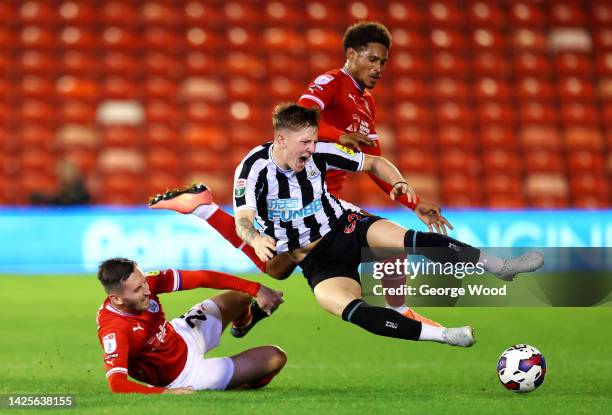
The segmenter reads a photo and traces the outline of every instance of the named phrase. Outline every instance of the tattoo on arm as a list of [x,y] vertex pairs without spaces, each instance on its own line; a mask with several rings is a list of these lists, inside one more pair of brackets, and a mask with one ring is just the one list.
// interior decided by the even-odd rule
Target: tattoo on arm
[[237,222],[236,230],[238,235],[242,240],[248,244],[250,244],[253,239],[259,235],[259,234],[254,227],[253,222],[247,218],[239,218]]

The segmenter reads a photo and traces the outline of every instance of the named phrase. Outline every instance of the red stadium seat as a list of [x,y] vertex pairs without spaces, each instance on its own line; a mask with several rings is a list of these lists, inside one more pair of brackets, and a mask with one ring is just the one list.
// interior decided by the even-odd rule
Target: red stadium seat
[[192,26],[199,26],[215,24],[220,25],[224,20],[222,11],[218,4],[205,0],[190,0],[184,3],[182,13],[187,25]]
[[596,69],[599,76],[612,76],[612,52],[603,52],[596,55]]
[[197,100],[187,103],[185,107],[184,116],[188,123],[201,124],[209,124],[223,121],[225,114],[225,109],[204,101]]
[[[21,122],[25,124],[31,123],[44,125],[52,122],[54,118],[54,107],[46,102],[38,100],[26,100],[28,101],[23,101],[17,111],[17,115]],[[11,112],[7,111],[5,112],[8,114]]]
[[225,164],[218,154],[213,151],[205,149],[194,149],[181,156],[182,163],[188,172],[202,171],[203,172],[215,173],[219,172],[219,167],[225,165]]
[[137,21],[137,12],[133,3],[119,0],[109,0],[111,1],[106,1],[101,4],[101,8],[98,13],[103,24],[111,26],[117,25],[133,24]]
[[585,104],[578,102],[571,102],[566,104],[562,104],[561,113],[562,122],[567,125],[577,124],[582,125],[590,125],[595,126],[598,122],[598,117],[597,110],[591,103]]
[[549,81],[541,78],[527,77],[517,81],[515,86],[517,97],[522,100],[550,100],[553,96],[553,90]]
[[33,50],[24,50],[19,57],[20,72],[24,74],[40,75],[47,76],[55,70],[53,57],[52,54]]
[[593,209],[597,210],[602,209],[609,209],[611,203],[609,197],[602,197],[594,195],[586,195],[573,200],[573,207],[580,209],[588,210]]
[[409,125],[403,125],[396,129],[395,138],[397,146],[404,151],[404,149],[413,148],[428,150],[432,145],[432,139],[430,129],[419,126]]
[[244,25],[253,26],[262,21],[261,7],[247,2],[229,1],[223,5],[223,12],[225,19],[229,25]]
[[55,84],[56,93],[61,99],[92,100],[98,98],[99,92],[97,83],[90,79],[84,78],[79,78],[72,76],[63,76],[58,78]]
[[46,174],[35,171],[28,171],[22,173],[17,176],[18,185],[15,189],[18,193],[18,198],[16,201],[24,204],[28,203],[31,193],[50,193],[57,187],[57,180],[53,174]]
[[579,149],[583,149],[595,151],[601,151],[605,146],[603,138],[601,133],[597,127],[579,126],[569,126],[564,129],[563,137],[565,146],[570,152]]
[[53,96],[54,88],[53,84],[48,77],[30,76],[26,76],[21,79],[20,85],[19,92],[22,97],[26,99],[32,98],[43,99],[43,100]]
[[393,39],[393,48],[398,50],[402,50],[414,52],[419,52],[426,48],[428,44],[422,33],[416,30],[395,29],[391,31]]
[[[211,56],[201,51],[190,51],[185,54],[184,63],[181,68],[185,71],[185,75],[191,76],[192,75],[210,75],[217,72],[219,63]],[[220,63],[221,67],[225,67],[223,63]],[[150,67],[149,62],[146,66]]]
[[101,95],[108,99],[124,99],[128,100],[138,98],[142,90],[136,86],[135,81],[131,80],[131,79],[119,76],[110,76],[103,80],[101,87]]
[[431,27],[438,27],[442,28],[451,27],[460,27],[465,21],[464,10],[458,6],[457,2],[446,0],[443,1],[437,0],[427,3],[427,16]]
[[182,22],[182,15],[171,2],[157,1],[147,1],[140,7],[139,14],[139,20],[146,26],[152,27],[157,26],[179,26]]
[[37,149],[49,152],[54,148],[54,134],[52,129],[35,124],[31,125],[27,124],[20,128],[17,134],[19,145],[23,150],[32,149]]
[[138,48],[142,44],[140,38],[139,40],[134,32],[119,26],[110,26],[103,29],[101,39],[103,47],[110,51],[121,51],[130,52]]
[[539,149],[537,150],[526,152],[524,167],[529,173],[561,173],[563,170],[563,162],[558,152]]
[[330,29],[313,28],[306,31],[306,43],[309,50],[316,51],[325,51],[333,53],[337,53],[340,45],[342,44],[342,39],[341,35],[337,30]]
[[476,142],[473,133],[470,129],[453,125],[440,125],[438,128],[438,142],[443,151],[456,149],[472,151],[474,149]]
[[189,152],[201,149],[210,152],[216,153],[220,151],[224,151],[229,145],[227,136],[222,129],[220,125],[209,125],[187,124],[182,131],[182,142],[188,150]]
[[475,176],[481,173],[481,168],[480,161],[472,152],[459,149],[452,149],[454,150],[444,151],[439,158],[441,167],[443,166],[444,171],[459,172],[464,175]]
[[510,74],[511,68],[506,57],[497,51],[485,51],[477,52],[475,51],[472,63],[474,72],[479,76],[500,78],[504,78]]
[[489,100],[502,101],[506,101],[510,99],[510,87],[506,81],[487,77],[488,78],[481,78],[476,80],[475,87],[475,95],[477,100],[482,101]]
[[572,52],[565,52],[563,53],[558,53],[555,58],[555,65],[557,73],[560,77],[567,76],[586,76],[590,74],[592,70],[592,67],[590,59],[588,55],[584,53]]
[[[173,78],[181,74],[183,64],[178,61],[173,54],[165,51],[150,51],[145,55],[144,60],[145,70],[148,75],[154,75]],[[197,53],[196,51],[191,53]]]
[[8,50],[8,48],[14,47],[14,46],[17,42],[17,40],[15,34],[7,27],[0,27],[0,47],[4,50]]
[[548,76],[551,71],[551,65],[547,55],[540,53],[534,53],[530,51],[525,51],[516,55],[514,63],[514,70],[519,77],[529,77]]
[[[435,79],[433,83],[433,96],[438,101],[451,100],[462,101],[470,99],[470,92],[467,84],[464,80],[443,77]],[[421,96],[417,98],[423,99],[426,98],[424,86],[425,87],[424,83],[421,79],[418,83],[423,90]]]
[[485,102],[480,104],[477,109],[478,118],[480,125],[503,125],[509,128],[512,126],[515,120],[513,109],[509,104],[496,102]]
[[525,151],[528,152],[539,149],[555,151],[559,150],[561,146],[561,140],[555,126],[549,125],[525,125],[519,132],[519,136],[521,144]]
[[486,0],[484,1],[480,0],[478,1],[470,2],[468,9],[468,16],[471,27],[486,27],[499,28],[504,26],[507,17],[501,5],[497,2],[490,0]]
[[69,1],[64,1],[59,5],[58,12],[60,21],[65,25],[80,24],[84,24],[89,25],[95,22],[98,12],[94,5],[90,3],[82,1]]
[[265,64],[256,56],[242,52],[232,52],[227,55],[226,69],[229,76],[233,76],[240,75],[252,77],[256,79],[261,79],[265,77],[267,73]]
[[477,50],[482,49],[480,50],[499,51],[503,51],[507,47],[505,35],[497,29],[488,29],[481,28],[471,31],[471,37],[472,47]]
[[124,76],[135,72],[137,67],[139,66],[132,54],[122,51],[109,51],[102,56],[102,67],[105,74],[110,75]]
[[606,28],[596,29],[592,31],[592,36],[595,50],[608,51],[612,50],[612,29]]
[[261,45],[262,49],[269,51],[290,51],[298,55],[304,52],[306,46],[304,38],[295,30],[287,28],[272,27],[264,29],[262,38],[263,42]]
[[295,101],[301,95],[304,90],[304,85],[288,77],[282,76],[277,76],[270,79],[269,90],[270,95],[267,99],[271,99],[272,103]]
[[229,100],[250,100],[254,98],[259,98],[259,85],[256,81],[246,77],[236,76],[229,79],[227,88]]
[[546,33],[542,30],[523,29],[514,30],[511,36],[513,48],[517,51],[524,51],[541,52],[541,53],[545,52],[547,45]]
[[338,4],[331,2],[325,2],[313,1],[306,4],[305,3],[307,24],[312,27],[321,26],[330,26],[337,25],[342,26],[344,23],[344,13],[345,7],[339,7]]
[[472,122],[472,113],[466,104],[459,103],[451,101],[447,101],[437,105],[435,112],[437,122],[443,124],[459,124],[463,126],[469,126]]
[[82,27],[68,26],[61,30],[59,38],[60,44],[64,49],[91,51],[98,47],[99,39],[96,33],[94,33],[91,29]]
[[356,21],[361,21],[365,20],[374,21],[380,21],[383,17],[382,10],[379,10],[379,5],[375,2],[372,3],[359,1],[351,1],[346,4],[347,16],[349,22]]
[[175,148],[175,149],[179,147],[179,135],[177,130],[166,124],[155,124],[148,122],[146,126],[146,130],[144,132],[144,140],[148,147],[161,148],[159,147]]
[[[463,76],[467,75],[469,71],[467,63],[465,59],[461,54],[450,51],[435,51],[432,57],[432,68],[433,72],[436,77],[443,76]],[[423,64],[424,70],[428,69]]]
[[398,157],[398,161],[400,169],[409,173],[433,173],[437,170],[437,166],[431,153],[418,148],[408,148],[402,150]]
[[409,100],[422,101],[429,97],[428,90],[430,88],[426,88],[425,82],[421,79],[409,77],[399,77],[399,76],[393,79],[392,91],[397,100]]
[[428,64],[419,53],[417,53],[406,51],[395,51],[388,64],[391,71],[394,75],[423,76],[429,72]]
[[568,154],[567,161],[568,168],[570,172],[588,172],[601,175],[603,177],[605,172],[603,156],[599,153],[586,150],[577,150],[579,151],[574,151]]
[[591,21],[597,25],[605,27],[605,26],[610,27],[612,24],[612,4],[607,0],[593,0],[590,5],[591,17]]
[[304,11],[299,5],[291,2],[283,2],[276,0],[270,0],[266,2],[264,14],[265,14],[264,18],[266,22],[266,26],[280,26],[284,25],[289,26],[303,17]]
[[155,50],[166,51],[170,50],[177,51],[182,51],[184,48],[184,38],[175,32],[175,30],[162,27],[151,26],[147,28],[144,33],[144,45],[147,50]]
[[441,183],[441,187],[443,199],[443,203],[448,206],[459,207],[473,207],[480,206],[480,196],[481,190],[478,182],[471,176],[458,173],[443,177]]
[[148,150],[146,157],[146,162],[149,173],[160,173],[171,174],[174,176],[178,176],[182,168],[182,161],[177,152],[167,147],[153,147]]
[[112,205],[132,205],[141,204],[147,200],[147,196],[145,193],[145,189],[142,185],[142,179],[137,175],[124,172],[118,173],[110,173],[103,176],[101,189],[100,193],[96,195],[95,199],[98,203]]
[[556,2],[550,5],[551,8],[550,13],[550,24],[556,26],[571,26],[569,27],[583,26],[586,22],[586,17],[581,7],[580,3],[566,0],[564,1]]
[[24,25],[28,25],[32,24],[36,25],[40,24],[41,25],[52,24],[58,17],[56,8],[47,2],[43,1],[37,1],[29,0],[21,3],[18,15],[16,16],[20,23]]
[[483,167],[484,171],[487,176],[498,173],[503,173],[507,172],[516,173],[521,170],[521,164],[514,151],[498,150],[493,149],[493,150],[488,151],[484,154],[483,163]]
[[583,78],[571,77],[567,78],[563,78],[559,80],[559,93],[560,99],[564,101],[568,100],[593,100],[594,94],[592,84],[587,80]]
[[232,50],[243,50],[247,52],[251,51],[258,47],[260,40],[259,34],[252,30],[247,30],[248,28],[235,26],[237,27],[229,27],[226,33],[226,37],[227,47]]
[[484,180],[484,193],[488,195],[506,195],[514,197],[521,197],[523,188],[522,183],[518,175],[513,172],[508,172],[496,170],[492,170],[491,173],[486,176]]
[[549,104],[544,104],[537,102],[528,102],[520,106],[519,112],[521,125],[538,124],[543,124],[548,125],[556,123],[556,113]]
[[514,136],[513,132],[511,128],[497,125],[484,125],[479,128],[479,140],[483,150],[500,148],[501,149],[514,149],[517,145],[517,141]]
[[189,183],[185,182],[180,175],[176,175],[162,169],[158,171],[153,172],[146,177],[146,193],[147,197],[151,197],[169,190],[177,188],[181,188]]
[[153,100],[146,103],[145,108],[145,116],[148,123],[154,123],[165,124],[169,126],[177,125],[179,122],[179,113],[177,106],[162,100]]
[[[296,77],[302,79],[307,73],[308,77],[308,82],[313,78],[319,74],[327,71],[334,67],[334,62],[337,62],[337,53],[331,54],[327,52],[315,52],[307,57],[309,66],[311,65],[311,71],[307,70],[304,60],[294,54],[284,51],[275,51],[267,54],[266,59],[261,60],[267,65],[268,77],[279,76],[287,76],[287,68],[295,68],[292,72],[292,78]],[[318,69],[312,68],[313,62],[321,68],[325,65],[325,69]],[[303,85],[305,90],[306,84]]]
[[60,57],[60,61],[58,62],[59,70],[67,75],[91,75],[94,71],[99,69],[99,65],[96,58],[91,54],[84,51],[68,50]]
[[439,29],[433,29],[430,34],[430,45],[435,49],[458,51],[465,49],[467,45],[467,42],[464,35],[459,31],[455,30]]
[[546,22],[546,15],[542,4],[528,1],[519,1],[510,5],[509,10],[510,14],[509,15],[510,20],[509,22],[511,27],[534,27],[543,26]]
[[147,99],[163,99],[171,97],[176,97],[178,94],[178,87],[176,83],[171,79],[165,77],[159,76],[150,76],[145,79],[144,84],[144,92]]
[[425,12],[418,3],[398,1],[392,1],[387,4],[387,15],[391,27],[418,27],[423,25],[426,20]]
[[39,148],[25,148],[17,155],[19,162],[20,170],[20,174],[23,174],[27,172],[37,172],[50,176],[54,175],[56,159],[53,153]]
[[82,174],[87,175],[92,174],[97,164],[97,155],[94,150],[88,149],[81,147],[80,148],[76,147],[67,149],[63,154],[62,159],[68,160],[72,162],[79,170]]
[[96,116],[96,111],[97,107],[93,104],[89,102],[77,100],[66,100],[58,108],[58,118],[61,123],[87,124],[91,125],[95,122]]
[[525,182],[525,192],[528,198],[530,206],[537,208],[563,208],[568,206],[568,196],[569,192],[567,180],[562,174],[531,174],[526,177]]
[[576,202],[583,198],[590,196],[594,196],[598,198],[607,199],[609,196],[609,186],[604,176],[589,172],[585,173],[581,173],[570,176],[570,188],[573,199]]
[[17,7],[10,2],[0,2],[0,22],[4,27],[4,24],[12,23],[17,15]]
[[[20,47],[23,49],[50,50],[57,45],[57,36],[53,30],[40,26],[24,26],[21,31],[20,36]],[[0,40],[0,44],[4,43],[12,40],[12,35],[6,40]],[[5,36],[0,35],[0,38],[5,37]],[[14,47],[14,43],[10,45]]]
[[424,105],[416,103],[412,101],[400,101],[395,108],[395,118],[398,125],[410,124],[421,125],[427,125],[430,119],[429,109]]
[[502,210],[516,210],[525,208],[525,204],[524,199],[522,195],[518,195],[514,196],[501,193],[499,194],[486,194],[486,203],[487,207],[491,209]]
[[104,147],[109,148],[107,147],[120,148],[122,147],[127,148],[136,148],[140,142],[140,138],[139,133],[135,127],[127,125],[111,125],[102,129],[101,133],[102,143]]

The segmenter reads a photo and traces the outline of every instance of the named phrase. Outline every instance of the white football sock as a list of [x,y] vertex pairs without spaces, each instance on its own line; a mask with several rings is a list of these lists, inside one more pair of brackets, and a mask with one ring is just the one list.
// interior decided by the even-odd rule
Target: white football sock
[[403,314],[409,311],[410,309],[411,308],[405,305],[404,305],[396,307],[386,304],[386,308],[392,309],[393,310],[401,314]]
[[444,327],[439,327],[433,326],[423,323],[422,322],[422,327],[421,332],[419,337],[419,341],[433,341],[441,343],[447,343],[443,335]]
[[192,213],[194,215],[204,220],[208,220],[219,208],[219,206],[215,203],[212,203],[208,204],[204,204],[197,207]]
[[481,249],[480,256],[478,262],[482,264],[484,269],[489,272],[495,274],[499,273],[502,269],[504,263],[504,259],[495,256],[482,250]]

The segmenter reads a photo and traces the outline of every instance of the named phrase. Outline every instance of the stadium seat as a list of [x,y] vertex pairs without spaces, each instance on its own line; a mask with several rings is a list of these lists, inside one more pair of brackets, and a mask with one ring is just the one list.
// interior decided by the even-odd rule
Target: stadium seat
[[[25,124],[32,123],[46,125],[50,124],[54,119],[54,107],[46,102],[38,100],[28,100],[22,102],[17,111],[17,116],[20,121]],[[6,110],[6,114],[10,114],[10,111]]]
[[443,176],[441,182],[442,198],[444,205],[456,207],[475,207],[481,205],[480,199],[480,185],[472,176],[458,173],[446,176]]
[[573,77],[563,78],[559,79],[559,96],[562,101],[579,100],[592,100],[594,96],[594,93],[592,85],[589,81],[583,78]]
[[64,1],[58,5],[58,16],[61,23],[65,25],[72,25],[76,24],[87,25],[91,25],[96,21],[98,12],[97,8],[91,3],[83,1]]
[[0,2],[0,23],[4,24],[13,22],[17,13],[17,8],[14,3],[8,2]]
[[322,51],[334,53],[338,53],[338,46],[342,44],[342,39],[341,35],[338,31],[331,29],[312,28],[306,31],[306,44],[309,50],[314,51]]
[[[391,72],[395,75],[399,76],[403,75],[411,77],[423,76],[429,72],[429,66],[425,59],[421,55],[421,54],[408,51],[394,51],[393,55],[388,64]],[[332,67],[331,65],[326,67]]]
[[195,151],[204,150],[210,153],[215,153],[226,150],[229,145],[228,138],[222,129],[222,125],[208,125],[188,124],[181,130],[181,140],[185,148],[188,152]]
[[486,206],[491,209],[500,210],[517,210],[526,208],[524,199],[522,195],[518,195],[514,196],[505,194],[486,194]]
[[34,75],[40,75],[48,77],[52,73],[55,71],[55,62],[52,54],[34,50],[24,50],[19,57],[19,67],[21,74]]
[[347,18],[349,22],[358,21],[379,21],[383,19],[383,15],[379,9],[379,5],[375,2],[351,1],[346,4]]
[[[434,80],[431,88],[428,86],[427,90],[433,90],[433,97],[438,101],[450,100],[463,101],[470,99],[470,91],[467,82],[460,79],[446,77],[442,77]],[[418,97],[418,99],[422,99],[426,98],[425,91],[425,86],[423,81],[419,79],[417,87],[423,88],[421,96]],[[394,85],[394,90],[400,87],[400,85]]]
[[574,203],[578,202],[581,198],[592,196],[594,196],[599,199],[607,199],[610,195],[609,185],[604,176],[600,174],[591,172],[578,172],[570,177],[570,189]]
[[512,106],[506,103],[489,102],[480,103],[477,109],[478,118],[480,125],[502,125],[510,128],[514,124],[515,118]]
[[575,208],[588,210],[592,209],[597,210],[604,209],[608,209],[610,205],[610,197],[603,197],[595,195],[586,195],[573,200],[572,206]]
[[184,110],[184,117],[188,123],[204,125],[209,125],[213,123],[221,122],[224,118],[224,109],[222,109],[213,104],[203,101],[192,101],[187,103]]
[[99,69],[99,64],[97,61],[97,57],[90,53],[84,51],[72,50],[67,50],[61,55],[57,64],[59,71],[68,75],[74,75],[78,76],[87,75],[91,75],[94,71]]
[[135,72],[139,65],[134,57],[131,53],[123,51],[107,51],[102,57],[102,61],[101,63],[105,73],[108,75],[124,76]]
[[560,149],[561,145],[561,140],[557,128],[553,125],[524,125],[519,131],[518,136],[524,151],[528,152],[541,149],[554,151]]
[[59,126],[59,127],[55,132],[55,145],[61,150],[69,150],[75,148],[77,149],[84,148],[92,151],[99,147],[100,141],[98,134],[98,130],[87,124],[74,124],[66,123]]
[[468,8],[468,16],[470,27],[486,27],[499,28],[505,26],[506,16],[502,5],[497,2],[490,0],[480,0],[476,1],[470,2]]
[[[336,66],[341,68],[341,63],[337,61],[338,53],[319,52],[309,53],[307,59],[309,64],[305,65],[304,59],[296,55],[285,51],[270,51],[262,61],[266,65],[268,77],[279,76],[287,76],[287,68],[293,68],[293,74],[292,78],[300,78],[307,77],[307,82],[309,82],[316,76],[321,73],[326,72],[334,67],[334,63],[340,63]],[[307,65],[312,68],[308,71]],[[312,67],[314,63],[316,67]],[[305,88],[305,84],[302,86]]]
[[98,47],[99,41],[98,35],[88,28],[82,27],[69,26],[62,29],[59,35],[60,45],[65,49],[69,49],[87,51],[93,50]]
[[608,28],[612,23],[612,4],[607,0],[595,0],[590,3],[591,20],[594,24],[603,27],[607,26]]
[[295,101],[304,91],[304,85],[301,83],[296,81],[289,77],[283,76],[275,76],[270,79],[269,84],[269,96],[266,98],[274,104],[281,102]]
[[556,71],[559,77],[574,76],[580,77],[580,76],[584,77],[590,75],[592,71],[592,65],[588,54],[575,52],[562,52],[555,55],[555,65]]
[[512,46],[516,51],[529,51],[542,53],[546,51],[547,43],[546,33],[542,30],[535,30],[523,28],[514,30],[510,36],[511,40]]
[[157,148],[161,147],[174,148],[179,148],[179,135],[177,130],[166,124],[157,124],[148,122],[144,133],[144,140],[147,146]]
[[136,32],[119,26],[110,26],[103,29],[101,37],[102,46],[108,50],[116,50],[129,52],[133,51],[142,44],[142,40],[136,36]]
[[539,124],[543,124],[547,125],[554,124],[556,120],[557,113],[552,109],[550,104],[545,104],[538,102],[526,102],[520,106],[519,110],[521,125]]
[[239,52],[234,51],[227,54],[226,70],[229,76],[235,76],[240,75],[252,77],[256,79],[263,79],[266,75],[266,66],[259,58],[253,55],[238,51]]
[[603,138],[601,133],[597,127],[581,126],[567,126],[563,132],[564,146],[570,151],[581,149],[596,151],[601,151],[605,146]]
[[516,147],[517,143],[513,132],[511,128],[497,125],[483,125],[478,130],[480,144],[484,150],[497,148],[504,149],[512,149]]
[[603,52],[596,55],[596,63],[595,61],[596,70],[599,76],[608,76],[608,77],[612,76],[612,52]]
[[437,1],[427,2],[426,9],[430,27],[453,28],[462,26],[466,19],[463,7],[459,7],[453,0],[435,0]]
[[181,158],[183,165],[187,172],[199,171],[218,174],[220,173],[219,169],[227,165],[223,162],[221,157],[216,153],[212,151],[204,149],[194,149],[181,155]]
[[399,101],[395,109],[395,117],[397,125],[412,124],[417,124],[426,125],[429,121],[429,110],[425,105],[421,105],[411,101]]
[[179,112],[176,106],[168,102],[161,100],[153,100],[145,103],[145,116],[147,123],[153,123],[166,124],[170,126],[179,124]]
[[134,126],[126,125],[111,125],[101,129],[102,148],[107,148],[111,147],[118,148],[132,148],[136,149],[140,143],[140,135],[138,131]]
[[181,14],[171,2],[157,1],[147,1],[140,6],[139,15],[139,20],[143,25],[151,27],[161,26],[165,26],[169,27],[173,26],[177,26],[181,24]]
[[280,26],[285,25],[289,26],[293,24],[291,23],[303,18],[304,11],[299,5],[292,2],[284,2],[276,0],[270,0],[266,2],[264,13],[264,18],[267,26]]
[[162,50],[160,51],[171,50],[181,52],[184,48],[185,38],[176,33],[173,29],[164,28],[164,27],[153,26],[146,29],[143,35],[144,47],[148,50]]
[[434,49],[443,50],[460,51],[466,48],[467,42],[465,37],[461,31],[448,29],[432,28],[430,35],[430,46],[434,48]]
[[148,198],[172,189],[179,188],[189,184],[183,181],[181,176],[174,175],[169,173],[165,170],[152,171],[146,178],[146,197]]
[[405,171],[411,174],[416,173],[428,173],[430,174],[436,172],[437,166],[432,153],[419,148],[407,148],[399,154],[397,159],[399,170]]
[[62,159],[67,160],[73,163],[83,175],[87,176],[91,176],[94,172],[97,165],[97,154],[94,150],[88,149],[81,147],[77,147],[73,148],[69,148],[64,151],[62,155]]
[[517,1],[509,5],[509,23],[510,27],[542,27],[546,22],[546,15],[542,4],[528,1]]
[[325,26],[344,26],[344,13],[341,12],[346,8],[337,6],[339,5],[333,2],[313,1],[305,4],[306,16],[306,22],[310,27]]
[[304,38],[297,31],[292,28],[271,27],[263,30],[262,42],[261,45],[264,50],[269,51],[289,51],[298,55],[304,52],[306,46]]
[[395,99],[399,100],[422,101],[429,97],[429,89],[426,85],[423,79],[404,76],[398,76],[393,79],[392,88],[393,94]]
[[518,174],[513,171],[501,171],[493,171],[484,178],[484,193],[488,195],[496,196],[498,197],[504,195],[521,198],[522,194],[523,186]]
[[28,149],[38,149],[49,152],[53,150],[55,137],[52,129],[43,127],[43,126],[35,124],[24,124],[17,132],[16,137],[19,145],[23,150]]
[[19,93],[23,99],[40,99],[44,100],[53,95],[54,89],[52,81],[47,77],[29,75],[22,78],[20,84]]
[[[438,179],[435,175],[406,172],[403,176],[405,177],[407,182],[411,184],[418,196],[419,196],[424,200],[430,201],[435,203],[439,203],[441,199],[440,196],[440,184]],[[350,201],[355,199],[346,199]]]
[[455,125],[439,125],[437,133],[439,146],[444,151],[456,149],[471,151],[475,148],[477,142],[471,129]]
[[15,16],[22,25],[38,25],[36,24],[44,25],[52,23],[58,20],[58,15],[55,7],[47,2],[41,1],[28,0],[28,1],[21,2],[17,16]]
[[490,29],[479,28],[471,31],[471,42],[472,46],[475,50],[502,51],[507,47],[505,35],[497,29],[499,28]]
[[531,77],[527,77],[517,80],[515,88],[516,90],[517,98],[521,100],[550,100],[553,96],[553,91],[551,83],[547,79]]
[[515,56],[514,65],[514,70],[518,77],[535,77],[548,76],[552,70],[549,58],[546,54],[540,53],[536,53],[529,51],[526,51],[519,53]]
[[426,21],[425,13],[418,3],[399,1],[390,1],[387,5],[387,18],[389,19],[390,27],[421,27]]
[[134,4],[132,3],[119,0],[111,0],[109,1],[104,1],[101,6],[98,12],[99,14],[99,18],[103,24],[110,26],[114,25],[129,24],[127,25],[135,24],[138,18],[138,14]]
[[495,101],[508,101],[510,98],[510,87],[506,81],[493,78],[487,77],[483,78],[477,79],[474,86],[475,88],[475,96],[478,101],[494,100]]
[[[183,64],[179,66],[184,72],[184,76],[203,75],[211,75],[218,71],[218,65],[225,66],[224,63],[218,63],[216,57],[215,59],[210,55],[202,51],[188,51],[185,55]],[[151,66],[148,62],[146,66]]]
[[219,24],[224,21],[224,19],[221,8],[218,5],[207,0],[190,0],[182,4],[182,17],[188,26],[199,26],[215,24]]
[[[21,31],[20,36],[20,47],[24,49],[45,50],[50,50],[57,45],[57,37],[55,32],[45,27],[39,26],[24,26]],[[10,45],[14,47],[16,42]],[[12,38],[12,34],[9,39],[9,42]],[[0,42],[5,43],[6,41]]]
[[511,68],[505,56],[497,51],[475,51],[472,60],[472,67],[477,76],[484,77],[492,77],[502,79],[508,76],[511,72]]
[[138,87],[135,80],[121,76],[111,76],[104,79],[101,85],[101,94],[105,99],[122,100],[130,100],[139,98],[142,91],[138,84]]
[[121,172],[119,173],[109,173],[103,176],[101,182],[101,191],[95,195],[95,201],[102,204],[111,205],[141,205],[147,200],[146,189],[142,184],[141,176],[131,173]]
[[144,57],[144,69],[146,74],[166,77],[174,79],[181,74],[184,64],[177,59],[174,55],[175,54],[164,51],[149,51]]
[[497,173],[517,173],[521,171],[521,164],[515,152],[504,150],[493,149],[486,152],[483,157],[483,170],[487,177]]
[[472,113],[467,104],[450,101],[447,101],[440,103],[436,106],[435,113],[437,122],[441,124],[459,124],[466,127],[471,125],[472,121]]
[[146,166],[145,160],[143,155],[138,149],[115,147],[108,147],[101,150],[98,157],[98,167],[102,173],[109,174],[123,174],[121,173],[136,175],[143,173]]
[[147,99],[165,99],[171,97],[176,97],[178,94],[178,87],[175,81],[169,78],[164,77],[160,76],[148,76],[144,81],[144,93]]
[[84,78],[68,75],[57,78],[55,85],[56,94],[60,99],[71,100],[86,100],[91,101],[97,99],[99,94],[97,83],[91,79]]
[[146,161],[148,172],[150,173],[171,175],[177,178],[182,169],[182,161],[177,152],[173,149],[166,147],[153,147],[148,149],[146,157]]
[[[479,175],[481,172],[481,164],[479,158],[472,152],[460,149],[454,149],[442,152],[438,158],[440,165],[443,166],[443,170],[447,172],[459,172],[463,175],[467,175],[473,177]],[[472,180],[476,183],[478,181]]]
[[561,120],[566,125],[577,125],[596,126],[598,122],[598,113],[596,108],[591,103],[571,102],[562,104],[561,109]]
[[[464,57],[458,53],[450,51],[433,51],[431,64],[433,73],[436,77],[444,76],[457,77],[462,77],[468,74],[469,71],[467,63]],[[423,61],[422,66],[425,71],[427,68],[425,62]],[[421,57],[416,59],[423,59]]]
[[59,105],[57,117],[60,123],[68,123],[87,124],[91,125],[95,122],[96,116],[96,106],[89,102],[78,100],[66,100]]
[[259,84],[253,79],[241,76],[235,76],[228,80],[227,90],[227,94],[228,100],[249,100],[257,98],[260,98],[259,89]]
[[563,162],[558,152],[548,150],[538,149],[533,151],[527,152],[524,164],[524,168],[530,173],[561,173],[563,170]]
[[16,155],[19,162],[20,174],[23,174],[27,172],[36,172],[50,176],[54,175],[55,169],[55,162],[56,160],[54,154],[39,148],[24,148]]
[[393,47],[398,49],[402,51],[419,52],[425,49],[429,45],[422,33],[416,30],[406,30],[402,28],[391,29],[391,33],[393,38]]
[[605,173],[604,160],[603,156],[599,153],[586,150],[577,150],[569,153],[567,156],[567,163],[569,171],[573,173],[576,172],[589,172],[599,174],[603,177]]
[[16,177],[18,186],[14,189],[17,193],[17,203],[28,204],[31,193],[50,193],[57,187],[57,181],[54,174],[45,174],[38,171],[26,171],[21,173]]
[[564,208],[568,206],[569,187],[566,178],[560,174],[530,174],[525,179],[525,190],[530,206],[537,208],[553,208]]
[[594,46],[596,50],[604,51],[608,51],[612,50],[612,29],[608,28],[603,28],[601,29],[594,29],[592,32],[592,37]]
[[253,50],[259,46],[260,38],[260,34],[254,30],[240,26],[228,27],[225,40],[227,43],[227,47],[231,50],[240,50],[248,52]]
[[226,86],[222,81],[215,77],[193,76],[189,77],[183,78],[180,88],[179,96],[186,101],[197,100],[201,100],[209,102],[224,103],[227,97],[226,92]]
[[585,25],[586,17],[579,2],[565,0],[565,1],[556,2],[550,5],[550,10],[549,14],[550,18],[549,22],[553,26],[568,26],[572,27]]

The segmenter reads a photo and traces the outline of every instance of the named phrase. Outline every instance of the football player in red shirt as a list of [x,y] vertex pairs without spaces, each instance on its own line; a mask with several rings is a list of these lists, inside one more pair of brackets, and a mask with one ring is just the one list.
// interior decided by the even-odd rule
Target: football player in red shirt
[[[144,274],[134,261],[117,257],[103,262],[99,268],[98,277],[108,295],[97,314],[98,338],[104,350],[104,362],[110,390],[117,393],[166,393],[177,394],[192,393],[197,390],[222,390],[240,388],[259,388],[266,385],[283,367],[286,361],[286,354],[277,346],[263,346],[247,350],[232,357],[205,358],[204,354],[218,345],[222,331],[232,321],[239,335],[246,333],[256,322],[270,313],[283,302],[282,292],[270,289],[260,284],[214,271],[184,271],[172,269]],[[230,290],[197,304],[180,317],[168,322],[157,294],[198,288],[204,287]],[[129,380],[127,375],[147,384],[143,385]]]

